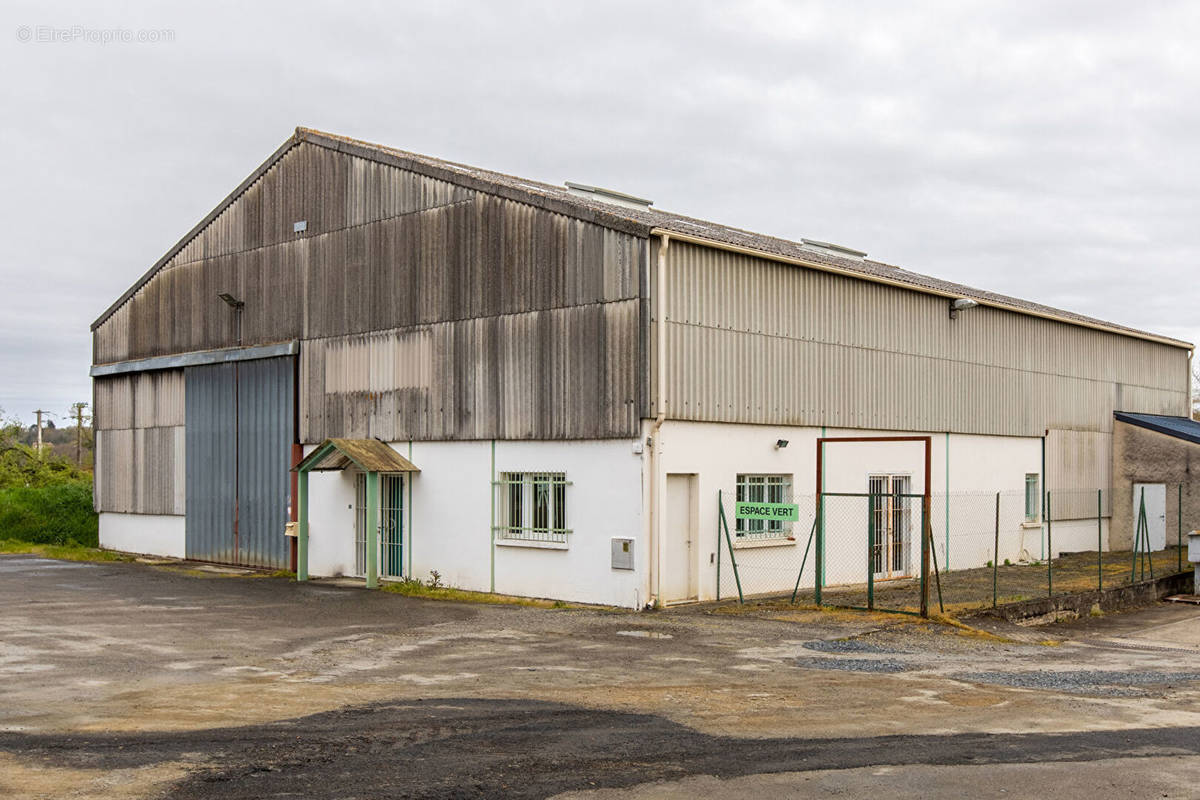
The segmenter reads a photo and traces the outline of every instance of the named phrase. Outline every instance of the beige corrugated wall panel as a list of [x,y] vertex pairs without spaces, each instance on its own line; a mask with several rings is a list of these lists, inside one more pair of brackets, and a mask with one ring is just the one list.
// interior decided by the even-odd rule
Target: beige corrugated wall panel
[[[1106,432],[1051,429],[1046,440],[1046,477],[1045,486],[1052,494],[1052,512],[1054,520],[1095,518],[1098,510],[1096,490],[1101,489],[1107,495],[1112,484],[1112,434]],[[1109,513],[1111,498],[1101,496],[1100,508],[1105,515]]]
[[184,431],[183,426],[170,426],[96,431],[101,479],[96,510],[106,512],[152,514],[182,514],[184,509],[183,483]]
[[183,370],[162,370],[142,373],[130,373],[94,379],[95,395],[94,425],[95,429],[116,429],[178,426],[184,424],[184,389]]
[[1151,413],[1180,413],[1186,398],[1186,350],[986,307],[962,311],[956,321],[948,318],[948,300],[898,288],[674,241],[668,250],[667,395],[669,416],[680,419],[1040,436],[1046,427],[1110,431],[1114,405]]

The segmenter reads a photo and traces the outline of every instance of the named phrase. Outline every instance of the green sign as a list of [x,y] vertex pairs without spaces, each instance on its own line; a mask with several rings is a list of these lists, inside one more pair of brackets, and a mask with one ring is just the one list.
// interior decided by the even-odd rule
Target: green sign
[[771,503],[737,502],[735,508],[735,518],[740,519],[787,521],[798,521],[798,505],[781,503]]

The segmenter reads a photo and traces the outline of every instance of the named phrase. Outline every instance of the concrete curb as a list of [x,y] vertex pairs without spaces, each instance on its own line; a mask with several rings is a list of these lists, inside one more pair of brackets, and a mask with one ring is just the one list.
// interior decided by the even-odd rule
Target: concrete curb
[[1024,625],[1036,625],[1085,616],[1098,606],[1099,610],[1104,612],[1117,611],[1156,602],[1170,595],[1191,593],[1193,589],[1193,572],[1189,570],[1134,584],[1124,585],[1102,590],[1059,595],[1001,605],[996,608],[982,610],[970,615],[976,617],[996,617]]

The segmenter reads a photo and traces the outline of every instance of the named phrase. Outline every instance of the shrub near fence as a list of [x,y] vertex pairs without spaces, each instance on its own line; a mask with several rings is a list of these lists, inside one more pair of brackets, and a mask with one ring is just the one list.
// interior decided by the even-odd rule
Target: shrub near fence
[[35,487],[12,487],[0,489],[0,539],[10,539],[39,544],[98,546],[98,520],[93,508],[91,482],[72,481],[47,486]]

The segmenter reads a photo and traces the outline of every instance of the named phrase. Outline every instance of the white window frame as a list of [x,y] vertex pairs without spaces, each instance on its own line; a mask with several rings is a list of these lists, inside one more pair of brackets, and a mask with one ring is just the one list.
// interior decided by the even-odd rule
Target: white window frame
[[564,472],[542,471],[508,471],[499,473],[494,483],[496,495],[496,515],[493,525],[494,538],[499,543],[565,546],[572,531],[568,524],[568,496],[567,487],[571,485]]
[[[735,502],[793,503],[793,474],[765,473],[739,473],[736,477]],[[756,541],[793,540],[793,522],[778,520],[754,520],[737,518],[735,522],[735,543]]]
[[[1025,515],[1024,520],[1026,524],[1040,523],[1042,512],[1040,473],[1025,473]],[[1033,491],[1031,496],[1031,483]]]

